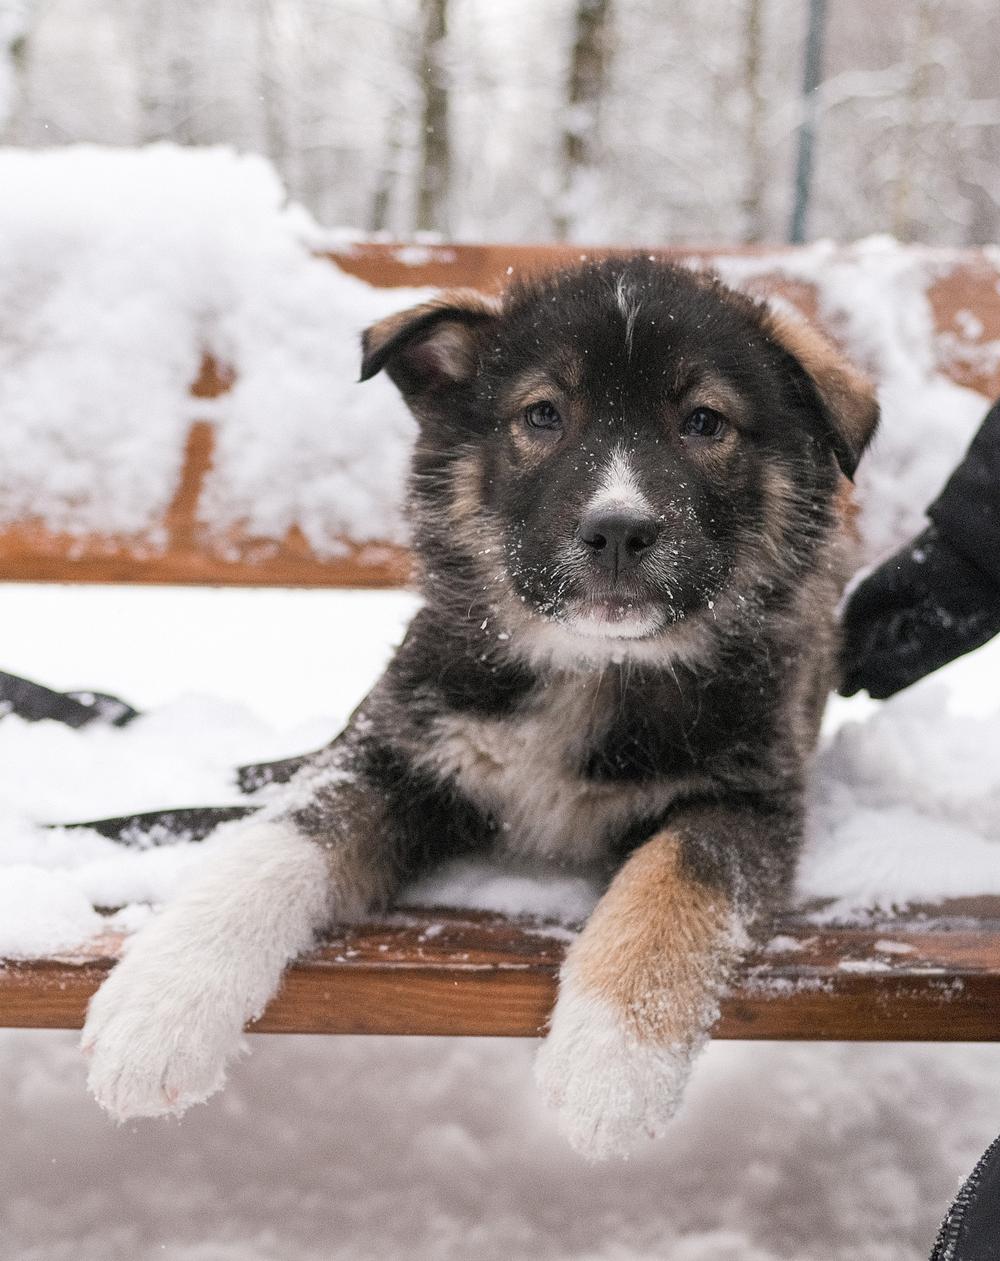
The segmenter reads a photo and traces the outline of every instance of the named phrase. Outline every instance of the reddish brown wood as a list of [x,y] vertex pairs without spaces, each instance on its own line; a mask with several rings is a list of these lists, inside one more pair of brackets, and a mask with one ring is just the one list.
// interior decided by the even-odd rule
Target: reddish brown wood
[[[781,922],[773,931],[782,935],[750,956],[723,1007],[715,1037],[747,1039],[1000,1041],[1000,907],[979,902],[865,927],[815,928],[800,920]],[[290,970],[280,993],[252,1029],[259,1032],[503,1036],[537,1036],[544,1027],[555,993],[555,979],[565,946],[565,932],[482,914],[412,910],[378,923],[344,930]],[[64,959],[5,964],[0,967],[0,1026],[78,1028],[88,1000],[119,955],[121,940],[110,936]]]
[[0,530],[0,581],[217,585],[261,587],[383,588],[404,586],[411,577],[412,559],[406,550],[390,543],[356,543],[344,540],[341,555],[318,559],[297,529],[280,540],[243,537],[232,539],[233,555],[221,555],[216,544],[158,550],[144,540],[90,536],[85,539],[50,533],[33,522]]
[[[189,433],[184,464],[175,495],[163,522],[167,540],[165,548],[143,537],[56,535],[36,521],[20,521],[0,530],[0,580],[319,586],[396,586],[407,581],[412,563],[404,550],[394,545],[343,540],[343,553],[329,559],[315,555],[298,529],[281,538],[259,538],[236,529],[222,539],[202,529],[197,518],[200,492],[211,463],[214,431],[210,421],[196,420]],[[938,276],[928,291],[939,334],[940,367],[954,379],[991,397],[1000,393],[1000,263],[987,252],[930,250],[913,247]],[[379,287],[467,285],[488,290],[502,286],[510,276],[531,274],[582,256],[598,257],[633,249],[583,249],[575,246],[461,245],[422,247],[358,243],[327,255],[341,269]],[[773,274],[760,276],[752,286],[759,293],[780,293],[810,316],[816,316],[816,293],[810,285]],[[195,398],[215,398],[233,386],[233,370],[206,355],[191,390]],[[710,262],[714,257],[758,251],[708,248],[652,249],[656,255]]]

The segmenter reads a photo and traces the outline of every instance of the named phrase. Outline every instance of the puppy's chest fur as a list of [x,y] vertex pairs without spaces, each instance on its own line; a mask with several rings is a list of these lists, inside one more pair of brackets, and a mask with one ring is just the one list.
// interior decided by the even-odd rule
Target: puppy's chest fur
[[661,815],[681,792],[691,790],[692,776],[658,765],[643,734],[642,717],[617,678],[608,673],[602,676],[558,676],[539,684],[514,713],[497,718],[450,710],[435,718],[432,736],[420,760],[437,775],[448,780],[480,809],[495,819],[502,847],[511,853],[584,863],[602,860],[633,824]]

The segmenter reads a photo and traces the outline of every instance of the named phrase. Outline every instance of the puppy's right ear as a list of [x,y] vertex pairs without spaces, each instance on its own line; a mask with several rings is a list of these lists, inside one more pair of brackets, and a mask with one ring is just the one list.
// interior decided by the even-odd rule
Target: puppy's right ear
[[485,333],[500,314],[501,302],[472,290],[457,289],[444,292],[432,301],[388,317],[367,329],[362,336],[363,353],[360,380],[366,381],[384,368],[406,399],[410,401],[470,381],[476,372]]
[[843,356],[825,336],[809,324],[767,308],[764,315],[765,329],[798,363],[812,381],[825,412],[834,455],[844,475],[852,481],[861,456],[873,437],[879,420],[879,406],[873,384]]

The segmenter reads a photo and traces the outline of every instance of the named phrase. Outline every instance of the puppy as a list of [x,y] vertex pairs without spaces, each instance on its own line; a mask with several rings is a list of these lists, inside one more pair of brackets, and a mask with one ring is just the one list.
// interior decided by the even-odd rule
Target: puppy
[[639,1135],[658,1132],[677,1107],[693,1056],[705,1041],[751,922],[786,895],[801,840],[804,777],[835,666],[834,606],[850,567],[837,501],[878,421],[873,389],[821,337],[704,275],[643,256],[595,263],[515,285],[499,300],[460,290],[380,322],[364,334],[362,380],[386,370],[419,422],[409,500],[425,602],[384,676],[337,739],[296,774],[252,821],[237,823],[187,891],[144,929],[91,1003],[84,1035],[92,1091],[114,1117],[179,1113],[220,1088],[245,1026],[275,994],[285,966],[328,926],[387,905],[401,884],[458,852],[534,855],[560,864],[603,865],[614,878],[568,955],[536,1074],[575,1146],[592,1157],[627,1151]]

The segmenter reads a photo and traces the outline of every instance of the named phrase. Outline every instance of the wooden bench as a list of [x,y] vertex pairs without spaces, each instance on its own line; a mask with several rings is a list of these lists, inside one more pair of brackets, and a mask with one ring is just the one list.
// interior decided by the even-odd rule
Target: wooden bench
[[[1000,1040],[1000,899],[974,899],[910,911],[904,918],[876,919],[863,927],[818,927],[805,918],[787,917],[771,927],[769,941],[749,957],[723,1006],[716,1037],[881,1040]],[[264,1032],[429,1034],[531,1036],[540,1033],[550,1009],[566,933],[555,926],[470,912],[404,909],[378,922],[345,928],[292,968],[280,993],[253,1029]],[[199,526],[199,496],[212,460],[214,432],[210,419],[194,420],[188,434],[184,465],[159,538],[57,535],[35,520],[0,526],[0,580],[79,582],[202,583],[266,586],[397,586],[408,580],[410,557],[396,544],[345,540],[342,555],[317,557],[296,527],[280,538],[263,538],[234,530],[221,542]],[[989,343],[1000,340],[1000,262],[985,253],[922,250],[919,258],[935,273],[928,293],[941,344],[941,367],[957,381],[992,397],[1000,394],[1000,356],[989,353]],[[581,253],[570,247],[462,246],[406,248],[360,244],[329,254],[331,264],[376,286],[463,285],[494,289],[510,273],[551,266]],[[0,1026],[71,1028],[81,1025],[87,1001],[117,957],[122,940],[110,933],[63,957],[24,962],[0,960]],[[753,286],[782,296],[815,317],[818,297],[811,285],[764,267]],[[232,387],[234,373],[207,350],[192,391],[195,400],[216,398]],[[719,252],[684,250],[676,256],[709,260]]]

